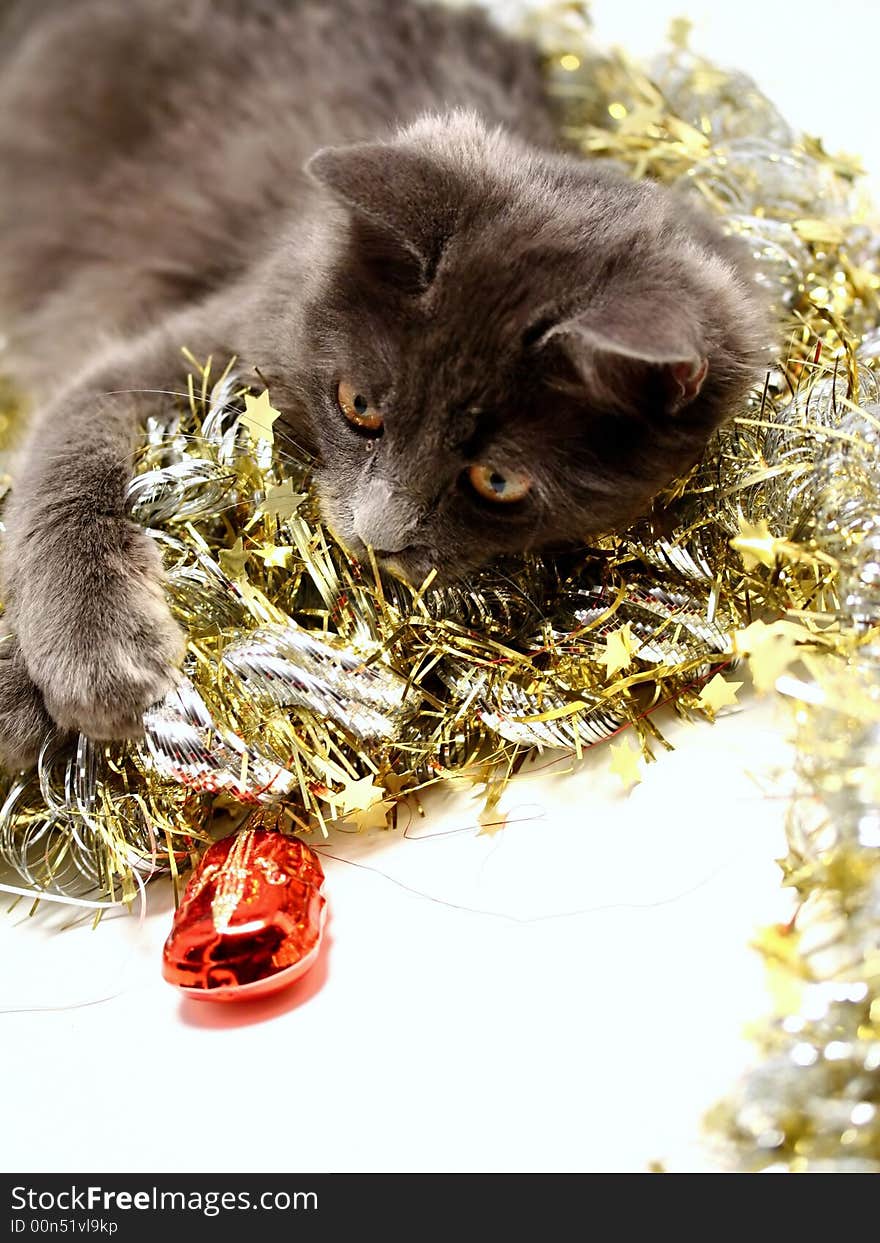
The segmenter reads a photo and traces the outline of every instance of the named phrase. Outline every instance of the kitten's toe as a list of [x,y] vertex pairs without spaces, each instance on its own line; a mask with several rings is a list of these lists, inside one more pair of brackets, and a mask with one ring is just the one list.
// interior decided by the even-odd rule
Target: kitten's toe
[[0,768],[12,772],[32,766],[36,761],[41,745],[53,728],[53,724],[46,709],[41,693],[30,677],[17,641],[11,634],[0,635]]

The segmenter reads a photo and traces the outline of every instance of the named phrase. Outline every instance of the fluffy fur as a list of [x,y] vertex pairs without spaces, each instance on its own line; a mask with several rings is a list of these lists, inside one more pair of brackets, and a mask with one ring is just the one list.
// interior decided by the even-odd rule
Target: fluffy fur
[[[478,12],[378,0],[66,0],[29,0],[0,9],[0,310],[8,343],[0,363],[34,398],[35,412],[7,510],[3,578],[7,630],[0,653],[0,754],[10,766],[28,762],[48,721],[102,738],[137,734],[143,709],[171,686],[183,641],[164,601],[156,549],[125,515],[124,495],[137,428],[180,382],[180,345],[201,356],[237,354],[247,375],[264,377],[293,437],[317,455],[317,483],[326,518],[356,556],[370,543],[389,567],[417,581],[431,568],[460,575],[498,553],[569,543],[633,519],[664,483],[698,457],[709,434],[754,376],[763,318],[745,260],[735,245],[668,193],[558,153],[534,50],[502,35]],[[531,491],[512,505],[483,499],[468,480],[472,465],[531,478]],[[352,428],[336,402],[339,380],[347,380],[385,417],[379,435]]]

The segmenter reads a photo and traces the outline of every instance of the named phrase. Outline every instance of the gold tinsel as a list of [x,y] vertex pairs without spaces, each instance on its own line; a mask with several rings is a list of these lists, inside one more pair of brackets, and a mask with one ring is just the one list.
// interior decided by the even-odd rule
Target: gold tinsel
[[96,906],[129,900],[152,874],[182,869],[209,837],[217,807],[243,818],[250,803],[281,802],[293,830],[323,832],[334,819],[381,824],[402,796],[455,770],[486,780],[490,807],[529,748],[566,746],[576,753],[632,725],[645,755],[662,742],[650,709],[667,701],[683,714],[709,715],[725,700],[712,676],[746,656],[758,686],[785,694],[797,708],[800,794],[791,816],[785,878],[801,900],[795,924],[764,936],[765,949],[803,985],[801,1009],[766,1025],[763,1062],[716,1114],[727,1155],[744,1168],[880,1169],[880,642],[880,334],[880,249],[858,194],[858,167],[791,129],[750,80],[693,56],[679,22],[670,50],[647,70],[594,48],[582,6],[562,2],[533,9],[525,27],[543,50],[562,135],[573,150],[667,182],[720,214],[727,228],[748,240],[778,315],[780,356],[763,384],[714,439],[700,467],[670,487],[643,521],[561,563],[524,559],[487,570],[464,587],[414,590],[349,561],[317,519],[305,463],[236,376],[234,360],[181,360],[186,386],[163,420],[148,427],[130,494],[131,508],[164,549],[170,601],[190,635],[184,682],[146,715],[144,744],[104,748],[85,740],[47,739],[37,771],[0,783],[0,852],[12,892]]

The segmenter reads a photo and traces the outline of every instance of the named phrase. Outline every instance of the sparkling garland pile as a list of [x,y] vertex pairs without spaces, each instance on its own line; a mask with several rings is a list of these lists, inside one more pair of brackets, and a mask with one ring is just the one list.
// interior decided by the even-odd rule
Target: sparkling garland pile
[[693,56],[679,23],[671,50],[646,71],[594,47],[582,6],[562,2],[533,9],[524,25],[543,50],[564,139],[583,156],[610,158],[635,176],[653,176],[700,200],[750,243],[779,317],[782,353],[765,383],[715,438],[701,466],[668,489],[645,520],[563,562],[513,560],[455,588],[413,590],[349,561],[321,525],[308,489],[308,463],[259,416],[231,361],[188,359],[187,393],[148,429],[130,494],[131,509],[164,549],[171,604],[190,634],[184,681],[145,717],[144,744],[102,748],[85,740],[47,739],[36,772],[0,781],[0,858],[10,870],[9,891],[95,906],[129,900],[152,874],[184,868],[208,839],[218,806],[243,816],[248,805],[281,801],[292,829],[321,831],[340,818],[362,826],[386,823],[401,796],[454,772],[486,781],[490,807],[525,754],[534,747],[585,748],[630,725],[646,758],[662,739],[650,713],[660,703],[709,717],[721,703],[716,672],[747,656],[758,688],[782,690],[797,705],[800,796],[791,816],[785,874],[802,902],[795,923],[766,944],[804,986],[798,1011],[766,1026],[766,1058],[716,1118],[731,1158],[744,1168],[880,1169],[880,400],[880,244],[859,198],[857,164],[792,131],[750,80]]
[[[796,890],[800,905],[793,925],[765,933],[763,951],[785,973],[800,995],[793,1011],[766,1025],[758,1036],[766,1058],[717,1112],[714,1122],[745,1168],[815,1172],[880,1172],[880,403],[872,401],[860,409],[843,412],[818,463],[811,487],[817,509],[815,524],[825,550],[838,559],[838,608],[829,616],[777,622],[770,667],[778,689],[797,701],[797,792],[787,826],[789,854],[782,862],[786,883]],[[798,660],[802,673],[786,672]]]
[[661,523],[644,522],[623,543],[642,562],[681,577],[698,596],[727,609],[738,621],[733,650],[748,657],[757,686],[787,695],[796,709],[797,791],[787,824],[788,854],[781,866],[800,903],[791,925],[765,933],[761,948],[776,970],[785,973],[789,1010],[757,1033],[764,1058],[710,1119],[725,1161],[743,1170],[880,1172],[880,449],[880,239],[858,194],[856,162],[827,155],[818,141],[794,133],[749,79],[696,58],[686,47],[686,25],[678,22],[671,50],[644,74],[620,56],[597,54],[578,6],[561,5],[532,19],[548,53],[566,135],[579,150],[613,158],[636,175],[654,176],[700,198],[723,217],[727,228],[749,240],[786,335],[786,351],[769,378],[761,401],[721,431],[704,466],[671,501]]

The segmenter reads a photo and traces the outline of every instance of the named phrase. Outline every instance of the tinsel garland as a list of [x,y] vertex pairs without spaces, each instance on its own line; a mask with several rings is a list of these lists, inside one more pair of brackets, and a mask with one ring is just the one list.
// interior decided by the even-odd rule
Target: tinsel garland
[[791,815],[785,875],[801,902],[793,927],[765,936],[765,949],[804,985],[801,1007],[764,1030],[765,1060],[716,1116],[729,1154],[743,1167],[880,1169],[880,677],[880,337],[871,337],[879,318],[880,246],[858,197],[858,167],[790,129],[750,80],[692,55],[679,24],[671,50],[646,71],[593,47],[583,7],[565,2],[533,9],[525,26],[542,48],[565,142],[585,156],[611,158],[633,175],[655,177],[702,201],[750,243],[779,316],[783,354],[763,385],[715,438],[700,466],[668,489],[645,520],[561,563],[526,558],[487,570],[462,587],[412,589],[349,561],[323,528],[308,490],[308,465],[279,431],[259,428],[233,360],[187,360],[186,385],[163,419],[148,427],[130,494],[131,509],[164,549],[171,605],[190,633],[184,680],[146,715],[144,744],[101,748],[86,739],[47,738],[37,769],[0,786],[0,857],[11,870],[9,891],[99,907],[129,900],[153,874],[182,869],[209,839],[218,804],[242,818],[249,804],[281,801],[292,829],[321,832],[342,817],[360,825],[385,823],[400,798],[455,771],[486,782],[489,807],[530,748],[563,746],[579,752],[630,725],[646,757],[663,741],[650,713],[659,703],[710,717],[719,700],[705,691],[716,671],[747,655],[758,688],[781,690],[796,706],[801,794]]

